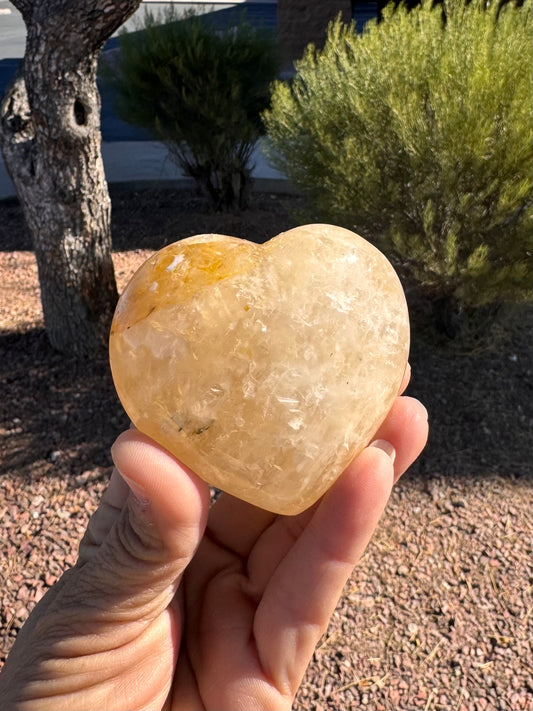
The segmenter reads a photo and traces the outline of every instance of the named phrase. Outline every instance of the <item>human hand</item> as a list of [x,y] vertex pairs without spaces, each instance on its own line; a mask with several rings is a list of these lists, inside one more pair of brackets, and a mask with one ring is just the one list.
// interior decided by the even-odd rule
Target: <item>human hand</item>
[[209,509],[209,486],[147,437],[133,430],[123,433],[112,448],[116,469],[80,546],[79,560],[41,600],[22,629],[0,677],[1,707],[12,710],[191,709],[290,709],[305,670],[355,564],[359,561],[384,509],[393,483],[421,452],[427,438],[427,413],[416,400],[399,396],[376,436],[378,445],[366,448],[350,465],[323,499],[299,516],[282,517],[254,507],[225,494]]

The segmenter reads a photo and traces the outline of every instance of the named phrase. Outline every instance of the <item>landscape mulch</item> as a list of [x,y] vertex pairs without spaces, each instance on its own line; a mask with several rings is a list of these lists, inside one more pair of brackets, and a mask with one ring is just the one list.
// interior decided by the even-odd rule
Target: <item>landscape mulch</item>
[[[519,711],[533,708],[533,610],[532,545],[533,313],[531,306],[517,309],[493,338],[466,348],[438,338],[424,296],[406,284],[413,322],[412,381],[408,393],[423,400],[429,411],[431,432],[426,452],[396,486],[383,519],[361,563],[354,572],[308,670],[294,706],[295,711],[362,708],[378,711],[442,710],[461,711]],[[110,444],[129,423],[114,392],[106,358],[80,362],[53,351],[44,332],[35,259],[17,202],[3,201],[0,210],[0,667],[31,608],[75,559],[77,545],[111,474]],[[200,196],[189,190],[118,190],[113,191],[114,262],[120,290],[150,252],[181,237],[204,232],[231,234],[260,242],[299,223],[301,203],[296,196],[254,192],[250,208],[242,214],[212,214]]]

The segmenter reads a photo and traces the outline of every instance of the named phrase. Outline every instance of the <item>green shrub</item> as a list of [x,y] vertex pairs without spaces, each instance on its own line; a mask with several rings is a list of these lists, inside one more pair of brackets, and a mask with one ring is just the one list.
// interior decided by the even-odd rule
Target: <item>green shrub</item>
[[403,6],[385,8],[383,23],[371,23],[361,36],[338,21],[331,25],[323,52],[310,47],[297,66],[297,74],[291,83],[275,83],[271,108],[263,116],[274,150],[272,160],[308,197],[316,218],[348,226],[370,239],[415,276],[436,299],[452,299],[467,308],[502,301],[519,302],[533,298],[533,210],[532,69],[531,0],[519,7],[479,1],[445,0],[441,6],[426,1],[410,12]]
[[244,207],[251,174],[250,159],[255,144],[262,130],[261,113],[269,104],[271,82],[278,74],[279,62],[274,38],[241,21],[237,27],[218,30],[205,18],[198,15],[179,16],[172,6],[163,16],[156,19],[153,14],[147,12],[137,32],[122,32],[119,37],[120,50],[113,62],[104,67],[103,78],[117,90],[116,112],[124,121],[146,128],[157,140],[163,141],[186,175],[193,177],[203,188],[216,209]]

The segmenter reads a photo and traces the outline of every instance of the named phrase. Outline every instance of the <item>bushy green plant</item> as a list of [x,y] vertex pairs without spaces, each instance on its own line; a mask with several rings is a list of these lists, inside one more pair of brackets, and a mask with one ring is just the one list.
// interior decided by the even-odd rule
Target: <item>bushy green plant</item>
[[438,299],[453,299],[466,308],[497,302],[530,300],[533,295],[533,266],[532,5],[528,0],[521,7],[495,2],[446,0],[439,6],[425,0],[416,9],[386,7],[382,23],[372,22],[361,36],[338,21],[331,25],[323,52],[310,47],[298,65],[292,83],[275,83],[271,107],[263,117],[274,148],[273,161],[309,198],[316,218],[342,224],[366,236],[410,271]]
[[160,17],[147,12],[136,32],[122,32],[119,37],[120,49],[113,61],[104,68],[103,77],[116,91],[116,112],[124,121],[146,128],[157,140],[165,142],[171,153],[186,175],[193,177],[203,188],[216,209],[244,207],[251,176],[250,158],[255,144],[262,130],[261,113],[269,104],[271,81],[277,76],[279,64],[274,38],[242,21],[236,27],[219,30],[207,19],[199,15],[182,16],[172,7]]

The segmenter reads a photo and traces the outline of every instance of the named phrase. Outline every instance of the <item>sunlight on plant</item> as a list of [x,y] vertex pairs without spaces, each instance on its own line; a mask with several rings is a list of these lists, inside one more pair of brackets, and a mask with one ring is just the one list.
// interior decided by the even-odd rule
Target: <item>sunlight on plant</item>
[[370,239],[415,276],[435,298],[449,297],[468,307],[504,300],[521,301],[533,298],[533,108],[532,3],[528,0],[523,5],[445,0],[441,6],[425,0],[415,10],[390,5],[384,10],[382,22],[372,21],[361,35],[339,21],[331,24],[323,51],[310,47],[298,65],[293,81],[275,83],[271,108],[264,116],[273,148],[272,161],[307,195],[314,217],[347,226]]

